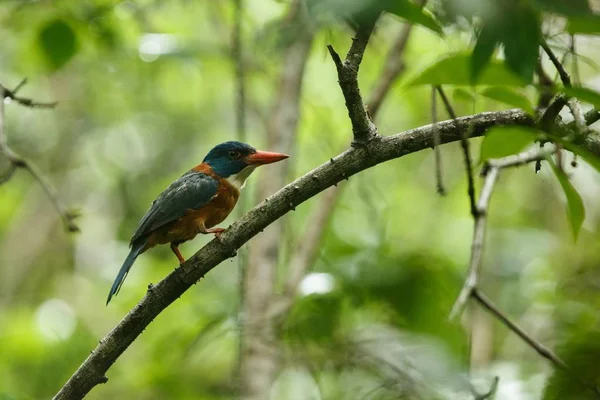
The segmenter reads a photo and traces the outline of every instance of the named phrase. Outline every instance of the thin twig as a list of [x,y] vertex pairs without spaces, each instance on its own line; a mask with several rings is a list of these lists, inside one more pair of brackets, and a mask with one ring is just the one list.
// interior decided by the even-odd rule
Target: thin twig
[[554,366],[566,372],[573,378],[600,397],[600,389],[593,383],[585,381],[577,375],[573,373],[572,369],[552,351],[537,341],[506,315],[482,293],[479,289],[475,288],[472,293],[473,298],[484,308],[492,314],[510,330],[518,336],[532,348],[541,356],[553,363]]
[[27,82],[27,78],[23,78],[21,82],[12,90],[12,94],[15,95]]
[[19,90],[24,84],[25,80],[18,84],[15,90],[11,91],[0,85],[0,92],[2,95],[0,101],[0,153],[4,154],[12,165],[9,169],[0,179],[0,183],[4,183],[10,179],[17,168],[22,168],[27,170],[40,185],[61,217],[67,230],[71,232],[78,232],[79,228],[74,221],[77,215],[69,211],[55,188],[51,185],[49,181],[41,172],[38,167],[15,152],[9,147],[5,130],[5,104],[4,99],[9,98],[14,100],[23,105],[31,107],[50,107],[49,103],[36,103],[31,100],[20,98],[15,96],[15,92]]
[[476,287],[472,292],[472,297],[490,312],[507,327],[516,334],[531,347],[535,350],[543,357],[549,360],[559,368],[566,371],[568,369],[567,365],[550,350],[539,343],[528,334],[507,316],[484,295]]
[[17,96],[16,94],[26,83],[28,79],[25,78],[12,90],[0,86],[4,94],[2,99],[9,99],[16,102],[21,105],[31,108],[54,108],[59,102],[37,102],[31,99]]
[[550,59],[557,71],[563,84],[567,87],[571,87],[571,79],[569,75],[565,69],[560,61],[549,46],[545,40],[541,40],[541,46]]
[[[458,126],[457,127],[462,133],[461,141],[460,141],[463,152],[465,167],[467,173],[468,183],[468,192],[470,203],[470,210],[473,217],[476,218],[477,216],[475,189],[473,173],[472,159],[470,151],[470,147],[468,139],[471,134],[470,129],[465,130]],[[448,98],[440,85],[436,85],[435,88],[440,95],[447,111],[450,116],[454,121],[458,121],[457,116]]]
[[449,319],[453,320],[462,314],[467,302],[473,291],[477,286],[479,279],[479,273],[482,262],[488,210],[491,197],[501,169],[505,168],[518,166],[544,158],[554,152],[554,148],[547,147],[542,149],[538,148],[502,158],[489,160],[484,168],[486,172],[484,184],[476,208],[470,263],[469,264],[469,271],[460,293],[450,313]]
[[431,100],[431,114],[432,118],[433,140],[433,147],[435,159],[435,171],[437,192],[442,196],[446,194],[445,189],[443,182],[442,167],[442,161],[440,145],[440,140],[439,133],[436,126],[437,122],[437,100],[436,87],[432,85]]

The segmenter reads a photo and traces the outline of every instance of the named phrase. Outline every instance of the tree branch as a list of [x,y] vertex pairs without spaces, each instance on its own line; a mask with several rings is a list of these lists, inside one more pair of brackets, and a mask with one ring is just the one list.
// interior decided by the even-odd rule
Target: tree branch
[[468,139],[471,134],[469,129],[462,128],[458,123],[457,116],[448,98],[440,85],[436,85],[435,88],[440,95],[447,111],[450,116],[457,124],[457,128],[462,132],[461,141],[460,141],[463,152],[465,167],[467,173],[468,183],[468,194],[470,202],[470,210],[473,217],[476,218],[477,216],[476,200],[473,173],[472,161]]
[[7,182],[15,173],[17,168],[21,168],[27,170],[40,185],[59,214],[67,230],[71,232],[78,232],[79,229],[75,223],[76,214],[68,210],[65,204],[54,187],[50,183],[35,164],[27,160],[15,152],[9,147],[5,130],[5,99],[10,99],[22,105],[33,108],[38,107],[44,108],[53,107],[58,103],[39,103],[32,100],[16,96],[17,91],[27,82],[24,79],[15,89],[11,91],[0,85],[0,93],[2,93],[0,100],[0,152],[6,156],[11,165],[6,173],[0,176],[0,184]]
[[563,84],[567,87],[571,87],[571,80],[570,76],[565,69],[559,59],[558,59],[545,40],[542,40],[541,45],[542,48],[549,58],[555,67],[558,73]]
[[465,281],[460,293],[451,311],[449,319],[453,320],[462,314],[468,300],[478,285],[479,273],[482,261],[487,218],[490,200],[501,169],[518,166],[527,163],[540,160],[553,153],[556,149],[549,147],[525,151],[519,154],[497,159],[488,160],[484,167],[485,177],[485,181],[481,191],[478,203],[475,207],[474,220],[474,227],[468,276]]
[[[351,176],[378,164],[429,148],[433,145],[433,133],[431,124],[387,137],[379,137],[360,147],[350,148],[335,158],[334,164],[328,161],[287,185],[255,207],[232,225],[217,239],[210,241],[184,264],[176,269],[156,285],[150,285],[146,294],[141,300],[101,341],[55,396],[54,400],[81,399],[95,386],[106,381],[105,372],[162,311],[176,300],[207,273],[225,260],[234,256],[237,249],[272,223],[300,204],[326,189]],[[506,111],[482,113],[457,119],[460,124],[473,125],[473,136],[480,136],[491,126],[514,125],[532,126],[534,122],[523,110],[515,109]],[[461,134],[453,120],[437,123],[441,144],[460,140]],[[600,142],[594,144],[591,140],[584,144],[586,149],[600,156]]]
[[367,143],[378,136],[377,130],[364,106],[357,79],[360,65],[363,55],[376,22],[376,19],[367,24],[360,25],[357,30],[351,46],[343,62],[331,44],[327,47],[337,69],[339,84],[343,93],[351,122],[354,139],[353,143],[358,145]]

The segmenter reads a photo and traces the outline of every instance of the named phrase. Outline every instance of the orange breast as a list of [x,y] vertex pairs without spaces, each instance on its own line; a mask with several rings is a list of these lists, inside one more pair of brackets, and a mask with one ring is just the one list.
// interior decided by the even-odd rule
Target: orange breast
[[221,222],[228,216],[235,206],[240,194],[239,190],[223,178],[214,176],[219,180],[219,184],[217,192],[213,198],[205,205],[199,209],[195,210],[189,210],[180,218],[158,229],[150,235],[146,248],[152,247],[158,244],[164,244],[174,242],[183,242],[191,240],[202,230],[213,227]]
[[224,178],[220,178],[219,186],[216,195],[212,198],[210,202],[198,210],[188,212],[185,217],[189,216],[194,220],[197,227],[200,228],[210,228],[220,223],[228,216],[235,206],[240,194],[239,190],[233,186]]

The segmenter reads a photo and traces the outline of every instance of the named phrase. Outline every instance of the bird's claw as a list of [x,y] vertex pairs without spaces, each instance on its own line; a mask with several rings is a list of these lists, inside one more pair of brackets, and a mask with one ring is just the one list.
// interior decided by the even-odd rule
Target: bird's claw
[[222,236],[221,238],[222,233],[226,230],[223,229],[222,230],[215,232],[214,233],[215,238],[222,243],[223,243]]

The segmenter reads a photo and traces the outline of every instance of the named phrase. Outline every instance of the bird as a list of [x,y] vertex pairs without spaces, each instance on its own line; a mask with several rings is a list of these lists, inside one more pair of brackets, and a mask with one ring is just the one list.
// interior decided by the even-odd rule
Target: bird
[[213,234],[218,238],[225,229],[215,226],[223,221],[234,208],[247,179],[258,166],[277,162],[289,158],[287,154],[258,150],[248,144],[236,141],[230,141],[220,144],[211,149],[200,164],[189,170],[171,184],[156,198],[140,221],[130,241],[130,252],[122,265],[110,290],[106,304],[118,293],[129,271],[139,255],[156,245],[170,243],[170,247],[180,263],[184,264],[185,260],[178,247],[181,243],[191,240],[198,234]]

